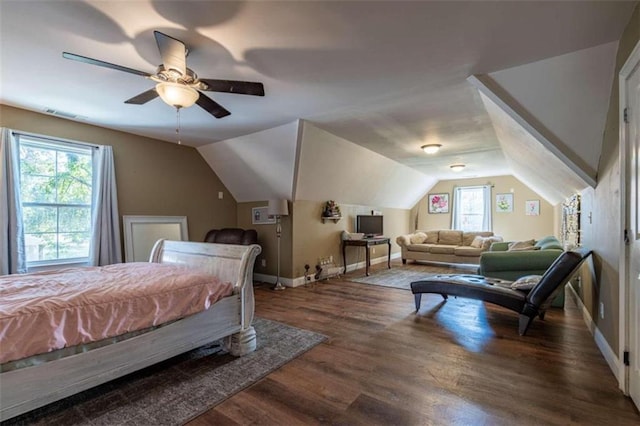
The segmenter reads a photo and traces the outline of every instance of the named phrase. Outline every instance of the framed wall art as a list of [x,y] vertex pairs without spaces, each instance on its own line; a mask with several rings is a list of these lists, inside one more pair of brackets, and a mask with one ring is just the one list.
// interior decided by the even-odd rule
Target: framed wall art
[[275,224],[276,220],[275,216],[270,216],[268,213],[268,205],[263,207],[258,207],[252,208],[252,224]]
[[496,195],[496,212],[510,213],[513,212],[513,194],[509,193],[500,193]]
[[540,201],[538,200],[528,200],[526,201],[525,210],[525,214],[531,216],[538,216],[540,213]]
[[428,194],[428,213],[432,214],[449,213],[449,193],[438,193],[436,194]]

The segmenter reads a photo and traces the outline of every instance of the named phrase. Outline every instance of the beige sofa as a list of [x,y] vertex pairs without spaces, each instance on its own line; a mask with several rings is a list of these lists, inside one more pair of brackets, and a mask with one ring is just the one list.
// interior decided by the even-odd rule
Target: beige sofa
[[407,260],[473,264],[479,264],[481,252],[488,251],[492,243],[502,241],[502,237],[494,236],[493,232],[465,232],[458,230],[444,230],[424,231],[418,230],[411,234],[398,236],[395,242],[401,247],[402,261],[405,265]]

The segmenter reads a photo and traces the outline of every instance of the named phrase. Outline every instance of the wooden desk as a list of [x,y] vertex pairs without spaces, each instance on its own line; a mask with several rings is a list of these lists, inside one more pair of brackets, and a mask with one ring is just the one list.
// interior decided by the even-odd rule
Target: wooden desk
[[358,240],[343,240],[342,244],[343,264],[346,272],[347,265],[346,260],[346,247],[348,246],[365,247],[366,255],[366,276],[369,276],[370,258],[370,247],[372,246],[386,244],[388,245],[388,269],[392,268],[390,262],[391,251],[391,247],[390,238],[382,237],[375,237],[371,238],[366,238]]

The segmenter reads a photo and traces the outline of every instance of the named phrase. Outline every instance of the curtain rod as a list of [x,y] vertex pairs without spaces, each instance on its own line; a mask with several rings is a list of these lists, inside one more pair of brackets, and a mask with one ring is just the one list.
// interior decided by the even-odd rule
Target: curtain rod
[[12,135],[17,136],[22,136],[29,137],[42,140],[56,142],[63,142],[67,144],[74,145],[86,148],[88,147],[96,149],[99,149],[101,146],[89,143],[70,140],[62,138],[55,138],[32,133],[12,131]]

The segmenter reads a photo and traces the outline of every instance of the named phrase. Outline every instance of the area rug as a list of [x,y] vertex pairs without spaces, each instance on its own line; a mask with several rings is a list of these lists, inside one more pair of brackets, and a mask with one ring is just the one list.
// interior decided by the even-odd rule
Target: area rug
[[416,281],[438,274],[412,269],[391,268],[393,269],[385,269],[373,272],[370,276],[358,277],[354,278],[348,277],[344,278],[350,281],[367,284],[410,290],[410,284],[412,281]]
[[1,425],[181,425],[199,415],[325,340],[323,335],[269,320],[257,318],[254,322],[258,338],[256,351],[243,357],[237,358],[225,353],[218,342],[197,349],[156,365],[73,396],[2,423]]

